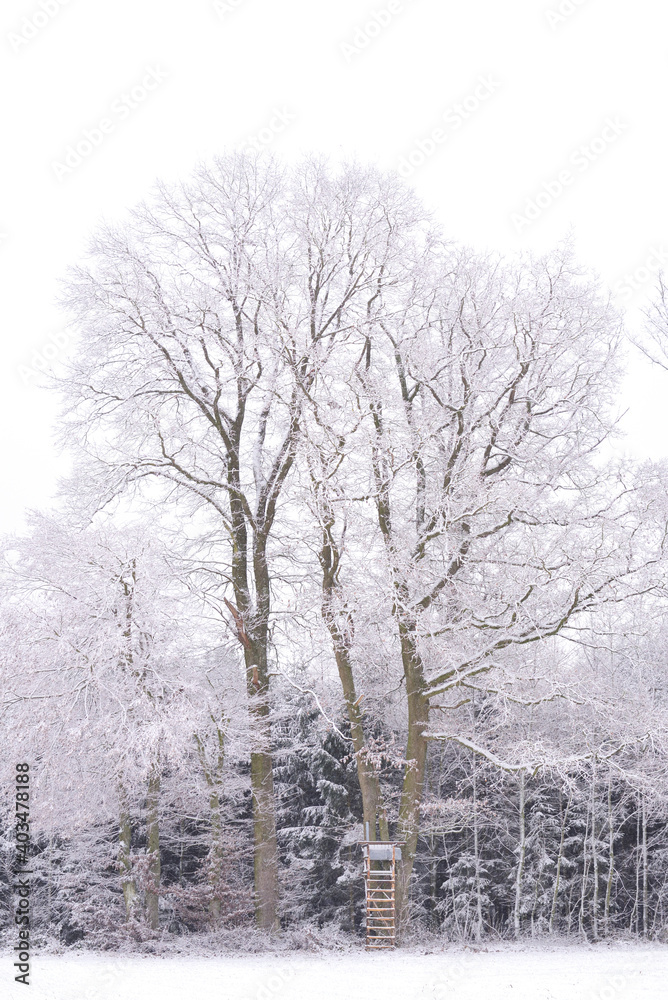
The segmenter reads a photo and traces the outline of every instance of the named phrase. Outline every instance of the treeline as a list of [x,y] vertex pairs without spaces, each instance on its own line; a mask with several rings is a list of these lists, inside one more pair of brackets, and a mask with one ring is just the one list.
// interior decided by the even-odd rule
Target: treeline
[[[596,940],[620,934],[663,939],[666,927],[668,839],[665,791],[623,773],[618,759],[593,759],[571,767],[509,774],[462,747],[440,745],[430,755],[412,893],[412,934],[423,928],[452,940],[568,934]],[[131,940],[146,941],[160,934],[195,935],[221,928],[244,928],[253,922],[253,847],[249,773],[245,761],[230,762],[225,770],[219,818],[211,816],[208,778],[194,748],[181,769],[168,768],[162,775],[158,830],[151,835],[151,802],[135,788],[128,806],[129,835],[119,854],[119,829],[114,817],[87,816],[72,828],[38,833],[33,846],[33,927],[39,938],[106,948]],[[304,922],[362,937],[365,915],[361,853],[361,798],[349,741],[323,729],[321,715],[299,697],[278,726],[275,780],[283,928],[302,927]],[[391,815],[400,793],[400,773],[387,760],[383,783]],[[11,830],[4,828],[4,881],[8,885],[11,860]],[[623,761],[629,768],[644,763],[632,753]],[[127,911],[127,885],[132,887],[133,906]],[[152,855],[157,848],[160,860],[158,874]],[[154,894],[158,902],[156,920],[151,906]]]

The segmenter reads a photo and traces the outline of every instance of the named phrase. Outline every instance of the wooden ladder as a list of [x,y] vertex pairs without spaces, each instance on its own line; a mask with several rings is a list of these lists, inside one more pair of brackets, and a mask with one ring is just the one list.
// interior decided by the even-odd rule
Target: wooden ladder
[[[394,857],[389,862],[381,861],[371,862],[366,852],[365,857],[366,918],[366,949],[390,949],[395,947],[395,894],[396,882]],[[389,864],[389,868],[380,868],[384,864]]]

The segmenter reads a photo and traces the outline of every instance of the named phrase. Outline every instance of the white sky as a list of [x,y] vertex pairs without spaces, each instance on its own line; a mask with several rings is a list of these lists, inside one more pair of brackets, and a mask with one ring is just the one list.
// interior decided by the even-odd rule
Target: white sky
[[[45,504],[66,462],[55,454],[51,440],[54,405],[46,392],[31,385],[36,353],[68,350],[51,346],[54,335],[63,344],[62,322],[54,302],[58,279],[78,255],[100,216],[113,217],[145,195],[155,178],[186,175],[196,160],[259,135],[275,153],[291,157],[312,150],[354,155],[408,173],[407,157],[419,160],[418,146],[437,128],[440,142],[409,178],[423,198],[436,209],[451,237],[481,248],[544,250],[572,231],[579,258],[618,289],[618,301],[629,306],[633,323],[651,290],[661,250],[668,256],[666,101],[668,78],[668,10],[655,0],[395,0],[374,2],[295,0],[4,0],[0,14],[3,157],[0,216],[0,267],[4,384],[0,400],[3,481],[0,493],[0,532],[20,526],[24,508]],[[634,360],[624,395],[629,453],[659,459],[667,454],[668,376]],[[106,118],[100,143],[69,172],[53,167]],[[511,219],[543,190],[543,205],[534,221],[518,229]],[[554,183],[564,169],[570,182],[557,197]],[[150,90],[135,91],[151,69]],[[640,287],[633,293],[623,277],[628,272]]]

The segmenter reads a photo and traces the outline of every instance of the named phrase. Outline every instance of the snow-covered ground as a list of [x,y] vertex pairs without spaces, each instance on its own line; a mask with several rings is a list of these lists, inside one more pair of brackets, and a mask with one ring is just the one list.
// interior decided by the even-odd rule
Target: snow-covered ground
[[[436,954],[402,951],[384,954],[346,953],[237,955],[217,958],[98,956],[35,956],[31,964],[31,1000],[268,1000],[472,1000],[654,1000],[668,999],[668,948],[621,946],[587,948],[576,946],[542,950],[517,951],[501,947],[481,951],[451,950]],[[0,956],[0,997],[10,1000],[27,996],[22,985],[13,983],[12,961],[7,954]]]

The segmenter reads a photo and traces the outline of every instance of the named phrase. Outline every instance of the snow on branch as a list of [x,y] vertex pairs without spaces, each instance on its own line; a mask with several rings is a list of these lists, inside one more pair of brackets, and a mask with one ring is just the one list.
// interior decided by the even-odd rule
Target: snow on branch
[[503,760],[491,751],[461,735],[442,733],[425,733],[425,738],[430,739],[454,742],[484,758],[501,770],[510,773],[526,772],[534,776],[540,769],[586,762],[591,761],[606,761],[620,753],[629,746],[641,743],[648,738],[650,734],[646,734],[633,740],[625,742],[606,753],[602,753],[597,750],[586,754],[574,755],[549,759],[530,760],[518,763],[513,763]]

